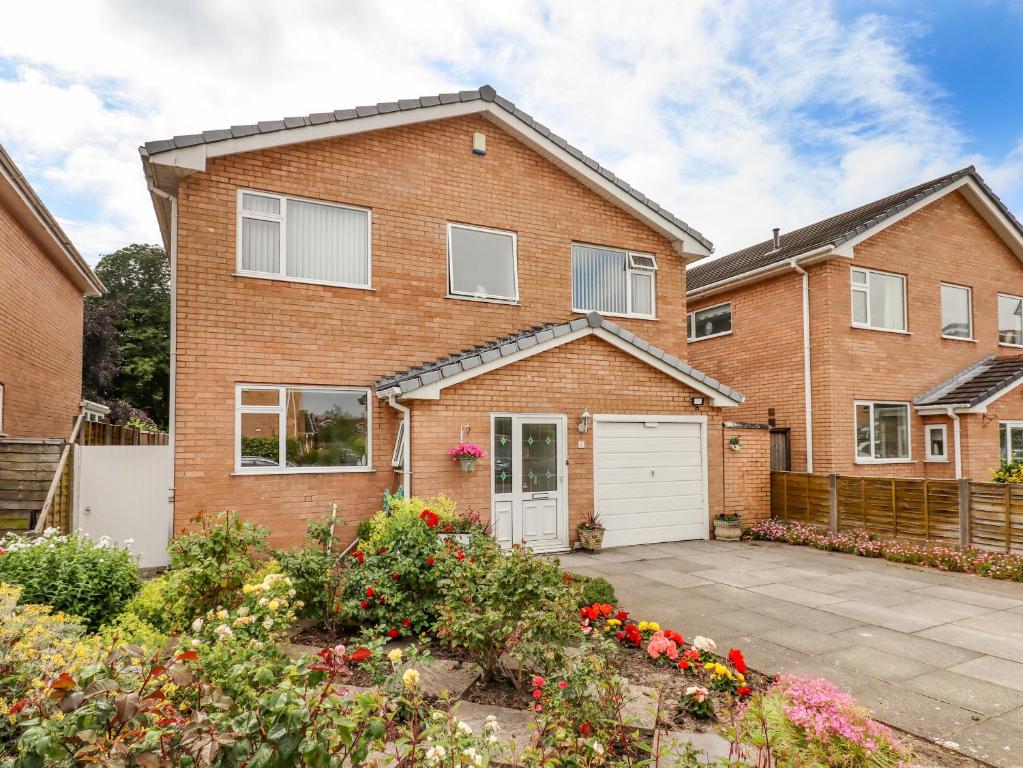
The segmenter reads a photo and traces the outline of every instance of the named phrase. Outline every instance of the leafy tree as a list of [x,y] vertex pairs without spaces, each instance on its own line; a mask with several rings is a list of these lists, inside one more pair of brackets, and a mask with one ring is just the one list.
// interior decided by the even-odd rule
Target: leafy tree
[[102,257],[95,271],[109,291],[104,297],[88,300],[85,313],[85,346],[83,380],[86,396],[103,402],[120,401],[143,411],[162,427],[168,424],[168,400],[170,361],[169,335],[170,323],[170,270],[169,259],[163,249],[154,245],[134,244]]

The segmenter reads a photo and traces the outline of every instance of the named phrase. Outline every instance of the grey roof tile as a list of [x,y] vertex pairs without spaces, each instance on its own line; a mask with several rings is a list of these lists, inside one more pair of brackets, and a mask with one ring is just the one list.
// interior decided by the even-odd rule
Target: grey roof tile
[[658,358],[668,365],[737,402],[743,402],[743,396],[671,355],[651,345],[595,312],[590,312],[584,317],[558,324],[548,323],[529,328],[410,369],[399,371],[376,382],[376,390],[382,393],[398,387],[402,394],[497,360],[565,335],[572,331],[587,328],[601,329],[617,336],[641,350]]
[[1023,378],[1023,356],[1004,356],[988,355],[988,356],[958,372],[944,382],[917,397],[913,403],[918,406],[956,405],[973,407],[997,395]]
[[560,136],[555,134],[509,100],[500,95],[488,84],[476,90],[465,90],[458,92],[363,106],[353,109],[337,110],[332,113],[314,113],[304,117],[289,117],[282,120],[265,121],[254,125],[237,125],[228,130],[212,131],[165,140],[148,142],[144,146],[146,152],[150,155],[204,143],[213,143],[231,138],[242,138],[256,134],[297,129],[312,125],[319,125],[334,121],[344,121],[399,111],[406,111],[446,104],[483,100],[497,105],[529,127],[550,140],[619,188],[622,192],[632,197],[685,232],[708,250],[714,247],[703,235],[666,210],[648,200],[645,196]]
[[706,286],[780,263],[827,245],[838,246],[967,176],[971,177],[986,193],[1023,236],[1023,227],[987,185],[972,165],[947,175],[926,182],[798,229],[780,234],[780,248],[774,249],[773,238],[687,269],[687,291],[694,291]]

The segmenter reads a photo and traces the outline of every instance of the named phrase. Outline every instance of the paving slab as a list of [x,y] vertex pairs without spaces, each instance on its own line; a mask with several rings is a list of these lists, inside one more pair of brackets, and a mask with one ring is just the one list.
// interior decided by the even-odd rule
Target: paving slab
[[756,606],[764,602],[763,597],[742,588],[719,583],[708,583],[707,585],[693,588],[687,590],[690,594],[707,598],[723,604],[735,607],[751,607]]
[[651,731],[656,725],[658,709],[658,692],[654,688],[630,683],[625,685],[624,698],[621,714],[624,721],[627,725]]
[[999,636],[977,629],[956,624],[945,624],[924,630],[917,633],[921,636],[983,653],[1017,662],[1023,662],[1023,639],[1017,639]]
[[853,645],[855,641],[835,634],[829,634],[811,629],[787,625],[783,627],[765,632],[759,632],[758,636],[772,643],[806,654],[815,656],[830,653]]
[[846,641],[882,650],[909,659],[920,660],[937,667],[948,667],[982,656],[978,652],[921,637],[871,625],[863,625],[835,633],[830,636],[842,641]]
[[670,568],[666,568],[647,571],[643,572],[644,577],[675,588],[686,588],[710,584],[711,582],[687,573]]
[[955,742],[959,751],[1000,768],[1020,768],[1023,764],[1023,711],[1017,710],[999,717],[987,719],[969,726],[950,736],[950,740]]
[[438,696],[445,691],[453,698],[460,698],[471,685],[479,678],[480,670],[475,664],[449,659],[429,658],[416,662],[414,666],[420,673],[422,691],[427,694]]
[[737,570],[730,568],[711,568],[692,573],[696,576],[711,581],[744,588],[754,586],[762,586],[773,582],[770,578],[756,576],[746,571]]
[[977,616],[989,612],[987,608],[932,596],[919,596],[915,593],[908,593],[903,596],[910,598],[904,602],[889,606],[893,610],[925,618],[938,620],[944,623],[950,623]]
[[783,620],[749,610],[739,609],[738,610],[728,611],[714,615],[714,620],[736,630],[758,635],[762,637],[768,631],[785,628],[788,624]]
[[855,619],[863,623],[872,624],[904,632],[914,632],[936,626],[940,621],[915,616],[911,616],[886,608],[858,601],[852,600],[820,606],[821,610]]
[[[982,582],[977,584],[975,589],[965,589],[961,587],[943,586],[929,586],[916,591],[922,594],[982,606],[987,608],[1004,610],[1023,607],[1023,599],[1019,599],[1008,596],[990,593],[990,585]],[[1018,589],[1018,585],[1012,584]]]
[[771,601],[761,598],[764,602],[751,608],[756,612],[785,620],[790,626],[811,628],[824,633],[832,633],[857,627],[862,626],[863,622],[854,618],[826,612],[820,609],[807,607],[780,601]]
[[779,583],[756,587],[751,587],[750,591],[808,607],[815,608],[838,602],[842,602],[842,598],[805,589],[795,585]]
[[716,733],[709,731],[704,732],[688,731],[670,731],[662,735],[660,744],[663,751],[670,754],[674,751],[682,751],[687,744],[704,753],[707,757],[703,764],[714,764],[717,759],[729,757],[730,742]]
[[870,604],[881,607],[890,607],[897,604],[906,602],[908,597],[916,593],[866,584],[848,587],[844,590],[832,593],[833,596],[845,601],[851,600]]
[[889,682],[896,682],[936,671],[936,667],[926,663],[909,659],[877,649],[859,645],[854,645],[829,654],[829,658],[836,664],[861,673],[866,676]]
[[974,723],[974,712],[890,683],[881,681],[869,681],[853,687],[851,691],[858,701],[870,711],[872,716],[881,721],[919,736],[933,740],[940,741]]
[[958,625],[980,630],[1004,637],[1023,639],[1023,614],[1008,610],[990,612],[954,622]]
[[530,744],[535,731],[531,726],[532,717],[528,711],[492,705],[486,705],[463,701],[457,705],[456,715],[477,733],[481,733],[488,716],[496,716],[499,729],[496,733],[498,740],[505,748],[518,752]]
[[989,656],[982,656],[975,659],[950,667],[949,670],[968,677],[1006,687],[1019,691],[1023,691],[1023,664],[1001,658]]
[[965,708],[983,715],[996,715],[1011,711],[1023,705],[1023,691],[1015,690],[947,670],[937,670],[904,681],[903,686],[940,700]]

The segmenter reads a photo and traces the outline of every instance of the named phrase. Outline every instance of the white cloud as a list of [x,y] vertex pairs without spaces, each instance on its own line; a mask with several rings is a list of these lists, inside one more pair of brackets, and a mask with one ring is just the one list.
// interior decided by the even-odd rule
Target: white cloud
[[[86,254],[101,254],[129,241],[159,239],[136,153],[138,144],[169,135],[492,83],[528,111],[712,238],[721,253],[765,237],[772,226],[793,227],[967,163],[964,138],[942,107],[941,94],[910,61],[902,41],[920,31],[872,14],[841,24],[827,2],[752,2],[622,3],[605,0],[576,4],[524,0],[487,4],[466,0],[443,2],[185,2],[157,4],[112,0],[96,4],[16,5],[7,10],[0,36],[0,137],[35,182]],[[984,165],[995,186],[1023,187],[1023,146],[998,165]]]

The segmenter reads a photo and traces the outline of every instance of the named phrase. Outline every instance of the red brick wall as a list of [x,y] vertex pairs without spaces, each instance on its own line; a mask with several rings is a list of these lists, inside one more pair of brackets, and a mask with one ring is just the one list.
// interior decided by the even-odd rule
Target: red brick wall
[[3,431],[8,437],[66,438],[72,429],[81,398],[83,297],[37,243],[4,207],[0,204],[0,384],[4,384],[3,401]]
[[[997,344],[997,293],[1023,294],[1023,266],[960,193],[952,192],[858,245],[852,260],[837,258],[810,268],[811,334],[813,373],[814,471],[885,476],[953,478],[952,423],[945,417],[920,418],[912,408],[910,432],[912,461],[907,463],[855,464],[854,400],[912,401],[918,395],[988,354],[1013,355],[1023,351]],[[690,363],[718,374],[749,398],[736,417],[766,421],[767,408],[775,408],[778,425],[793,428],[793,470],[805,469],[803,426],[800,278],[795,272],[718,296],[691,302],[691,309],[733,299],[735,333],[690,345]],[[907,275],[908,335],[851,327],[850,265]],[[975,343],[941,338],[940,285],[943,281],[972,287]],[[998,465],[998,429],[989,423],[964,429],[964,474],[985,480],[989,467]],[[948,424],[950,462],[924,462],[924,422]],[[1017,407],[996,404],[990,409],[1004,419]]]
[[[727,420],[723,425],[722,443],[723,447],[722,456],[724,479],[724,496],[722,504],[722,511],[741,514],[744,526],[756,520],[771,518],[770,503],[770,433],[766,428],[741,426]],[[740,441],[738,450],[732,449],[730,442],[734,437]],[[724,418],[731,418],[730,410]]]
[[[283,538],[302,537],[307,517],[323,515],[334,499],[353,522],[378,509],[381,491],[400,482],[389,466],[396,421],[387,405],[374,404],[372,473],[232,477],[235,382],[369,386],[382,375],[545,321],[561,321],[571,317],[570,245],[574,240],[629,248],[657,254],[657,321],[622,319],[622,326],[684,359],[684,266],[665,239],[598,196],[481,117],[473,116],[215,159],[180,186],[179,208],[176,465],[176,526],[181,527],[198,509],[234,508],[269,525]],[[236,191],[241,186],[372,208],[372,291],[236,277]],[[520,304],[512,306],[446,298],[446,223],[452,220],[517,232]],[[487,134],[487,156],[471,154],[473,131]]]

